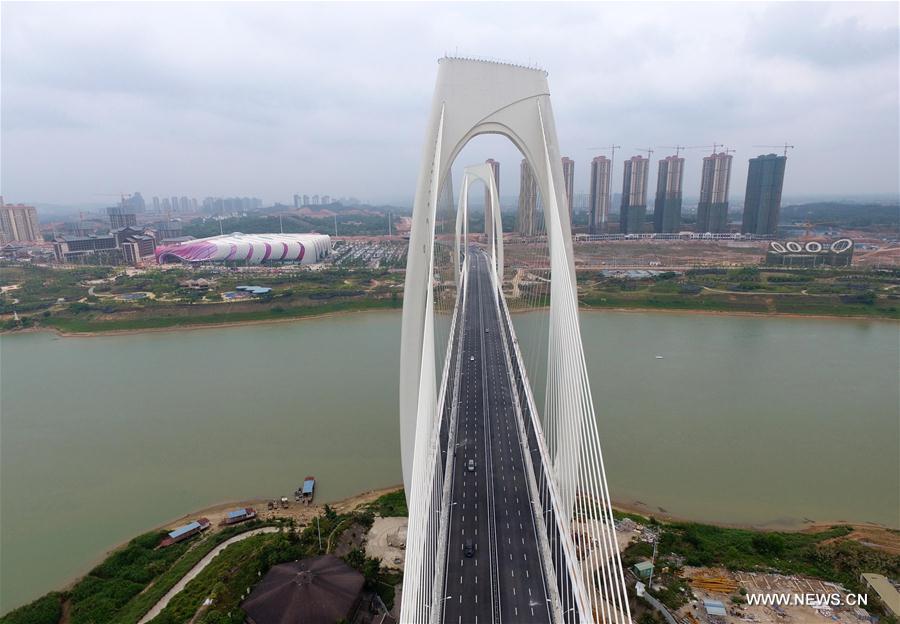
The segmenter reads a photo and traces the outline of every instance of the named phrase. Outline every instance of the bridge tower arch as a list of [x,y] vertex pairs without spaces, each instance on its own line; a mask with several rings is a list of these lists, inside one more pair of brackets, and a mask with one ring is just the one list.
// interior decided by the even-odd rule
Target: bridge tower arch
[[481,134],[501,134],[515,144],[534,171],[544,205],[551,257],[551,275],[567,278],[574,290],[575,283],[570,224],[560,154],[545,71],[517,65],[469,59],[444,57],[440,60],[413,208],[402,319],[400,389],[401,453],[404,483],[408,498],[412,493],[412,478],[417,435],[428,441],[436,412],[437,388],[431,380],[435,379],[434,354],[428,346],[433,330],[433,309],[429,312],[434,259],[432,245],[439,192],[457,155],[470,140]]

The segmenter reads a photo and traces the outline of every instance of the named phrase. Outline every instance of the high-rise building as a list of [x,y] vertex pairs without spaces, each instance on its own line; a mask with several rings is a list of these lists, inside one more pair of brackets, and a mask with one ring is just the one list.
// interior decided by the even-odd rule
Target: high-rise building
[[139,214],[144,213],[146,209],[146,205],[144,200],[140,192],[135,192],[127,201],[128,205],[132,208],[135,213]]
[[4,203],[0,196],[0,238],[3,243],[14,241],[41,241],[42,237],[38,221],[36,207],[20,204],[13,205]]
[[312,198],[312,205],[318,205],[320,204],[320,200],[319,195],[313,195]]
[[620,211],[620,232],[626,234],[638,234],[642,232],[646,213],[649,160],[640,156],[635,156],[625,162],[623,180],[623,187]]
[[654,232],[661,233],[672,233],[680,231],[682,203],[682,189],[684,166],[684,158],[676,156],[669,156],[659,161],[658,179],[654,210]]
[[294,194],[293,197],[293,207],[295,208],[299,208],[300,206],[301,198],[299,194]]
[[119,206],[108,207],[107,212],[109,217],[111,229],[117,229],[137,225],[137,220],[134,211],[124,200]]
[[563,174],[568,212],[569,212],[570,222],[570,227],[573,222],[574,208],[574,176],[575,162],[567,157],[562,157]]
[[167,213],[171,212],[172,208],[169,198],[164,197],[162,200],[162,211]]
[[774,235],[777,231],[786,162],[786,156],[778,156],[774,154],[769,154],[750,159],[745,196],[741,232],[759,235]]
[[191,204],[189,198],[185,196],[181,196],[180,201],[181,211],[187,213],[191,212]]
[[534,236],[537,232],[537,202],[539,191],[537,180],[531,168],[526,159],[522,159],[520,166],[520,188],[518,201],[517,224],[517,231],[524,236]]
[[179,205],[179,201],[178,197],[172,195],[171,200],[171,204],[173,211],[178,211]]
[[[490,209],[491,205],[490,194],[490,190],[486,186],[485,191],[484,211],[485,225],[484,229],[486,236],[486,240],[490,241],[494,235],[494,216]],[[490,165],[497,190],[498,201],[499,203],[500,175],[500,167],[499,162],[492,159],[487,159],[486,163]]]
[[310,205],[310,199],[308,195],[304,194],[302,197],[302,206],[306,206]]
[[331,197],[328,195],[323,195],[321,199],[321,203],[324,205],[328,205],[332,203]]
[[726,152],[712,154],[704,158],[701,176],[701,186],[697,212],[697,220],[695,231],[699,233],[720,233],[728,231],[728,199],[732,156]]
[[612,161],[604,156],[596,156],[591,163],[589,233],[594,234],[606,233],[608,228],[608,220],[610,197],[610,181]]
[[152,199],[153,210],[155,213],[159,213],[161,208],[160,200],[158,196],[154,196]]

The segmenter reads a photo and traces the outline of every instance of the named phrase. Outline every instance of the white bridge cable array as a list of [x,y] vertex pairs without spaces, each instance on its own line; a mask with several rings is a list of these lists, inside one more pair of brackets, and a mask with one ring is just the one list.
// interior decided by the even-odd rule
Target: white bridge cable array
[[[568,205],[562,182],[562,170],[545,73],[531,69],[472,60],[442,59],[414,206],[404,300],[400,400],[404,480],[410,512],[401,607],[401,622],[437,624],[442,621],[444,570],[447,562],[449,487],[452,463],[452,447],[459,365],[469,245],[475,243],[487,252],[512,391],[529,481],[540,549],[545,561],[554,623],[631,623],[630,610],[581,338]],[[519,218],[527,225],[504,237],[498,192],[489,165],[466,167],[458,204],[454,212],[450,164],[471,137],[488,132],[504,134],[522,151],[528,179],[521,184]],[[494,237],[469,232],[468,194],[472,183],[486,183],[490,205],[485,207],[485,229],[490,218]]]

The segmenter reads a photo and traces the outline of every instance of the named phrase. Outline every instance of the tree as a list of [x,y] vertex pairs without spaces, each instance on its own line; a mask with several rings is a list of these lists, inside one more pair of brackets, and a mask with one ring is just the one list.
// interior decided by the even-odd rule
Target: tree
[[759,554],[771,556],[777,556],[783,553],[785,545],[783,537],[775,533],[763,533],[752,537],[751,544]]

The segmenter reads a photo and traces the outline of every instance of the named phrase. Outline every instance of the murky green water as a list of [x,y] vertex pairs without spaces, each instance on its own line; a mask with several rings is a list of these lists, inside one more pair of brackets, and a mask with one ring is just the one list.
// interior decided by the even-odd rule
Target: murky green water
[[[223,500],[289,494],[308,473],[318,476],[320,501],[401,482],[396,404],[400,317],[397,313],[369,313],[284,324],[94,338],[59,338],[43,333],[0,337],[0,612],[61,585],[87,568],[111,546],[176,516]],[[581,317],[611,491],[615,498],[699,520],[778,525],[815,520],[868,520],[900,527],[900,415],[898,411],[898,326],[891,323],[595,312]],[[528,317],[517,317],[517,326],[531,322]]]

